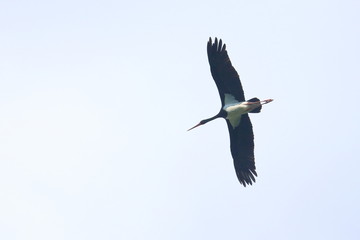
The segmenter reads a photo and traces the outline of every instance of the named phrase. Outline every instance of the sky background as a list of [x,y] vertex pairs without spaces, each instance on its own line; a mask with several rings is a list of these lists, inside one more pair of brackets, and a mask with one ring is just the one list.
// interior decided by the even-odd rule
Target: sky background
[[[360,239],[360,156],[359,152],[360,122],[359,106],[360,72],[360,4],[359,0],[247,1],[239,0],[209,1],[83,1],[79,0],[45,1],[0,1],[0,239],[12,240],[147,239],[256,239]],[[210,36],[222,38],[226,44],[231,61],[241,77],[246,97],[273,98],[274,102],[265,106],[261,114],[251,114],[255,136],[255,152],[258,177],[255,185],[244,188],[236,178],[229,147],[229,138],[225,121],[220,119],[190,132],[185,131],[205,118],[215,115],[220,107],[220,99],[210,73],[206,52],[206,44]]]

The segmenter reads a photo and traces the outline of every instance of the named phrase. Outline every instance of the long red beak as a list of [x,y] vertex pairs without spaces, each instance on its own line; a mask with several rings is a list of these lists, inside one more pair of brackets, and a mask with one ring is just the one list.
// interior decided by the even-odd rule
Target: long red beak
[[189,131],[197,127],[203,125],[200,123],[196,125],[195,126],[187,130],[188,131]]

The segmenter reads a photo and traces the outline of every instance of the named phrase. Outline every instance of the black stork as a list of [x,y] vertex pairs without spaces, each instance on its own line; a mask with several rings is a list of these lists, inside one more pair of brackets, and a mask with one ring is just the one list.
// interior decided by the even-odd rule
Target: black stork
[[210,118],[202,120],[196,125],[188,130],[188,131],[194,128],[205,124],[217,118],[224,118],[227,123],[230,136],[230,144],[231,152],[234,162],[235,169],[238,179],[243,186],[252,185],[257,175],[254,156],[254,138],[252,126],[248,113],[258,113],[262,110],[262,105],[272,102],[273,98],[261,101],[256,97],[246,101],[238,73],[232,65],[226,50],[226,45],[216,38],[213,44],[210,37],[207,46],[207,52],[212,76],[216,84],[221,100],[221,108],[218,114]]

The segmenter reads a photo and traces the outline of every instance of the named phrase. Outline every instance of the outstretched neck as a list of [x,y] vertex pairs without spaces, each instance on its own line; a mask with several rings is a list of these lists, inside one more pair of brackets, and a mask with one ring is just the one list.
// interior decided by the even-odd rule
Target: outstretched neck
[[222,110],[223,111],[221,111],[216,115],[210,118],[206,119],[200,121],[200,123],[189,129],[187,130],[189,131],[197,127],[205,124],[211,121],[221,117],[225,117],[226,112]]
[[220,113],[210,118],[202,120],[201,122],[200,120],[201,125],[203,125],[211,121],[221,117]]

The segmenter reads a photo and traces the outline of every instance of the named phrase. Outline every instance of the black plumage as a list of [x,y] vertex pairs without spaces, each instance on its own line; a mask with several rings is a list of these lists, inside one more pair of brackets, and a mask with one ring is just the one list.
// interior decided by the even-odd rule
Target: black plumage
[[261,111],[262,105],[271,102],[272,99],[261,101],[257,98],[253,98],[247,101],[245,99],[243,88],[238,74],[232,65],[226,50],[226,45],[216,38],[213,44],[211,37],[207,45],[207,52],[212,76],[218,89],[222,105],[218,114],[213,117],[203,120],[198,124],[189,130],[213,120],[217,118],[224,118],[227,123],[230,136],[230,146],[235,168],[236,174],[241,184],[245,186],[250,185],[254,182],[257,175],[255,164],[254,151],[254,137],[252,125],[248,113],[258,113]]
[[240,102],[245,101],[244,92],[240,80],[239,76],[235,69],[232,65],[227,53],[225,44],[222,45],[222,40],[218,41],[216,37],[214,44],[210,38],[207,45],[207,50],[208,58],[210,66],[211,73],[216,84],[218,89],[223,106],[224,106],[225,92],[234,96],[236,100]]

